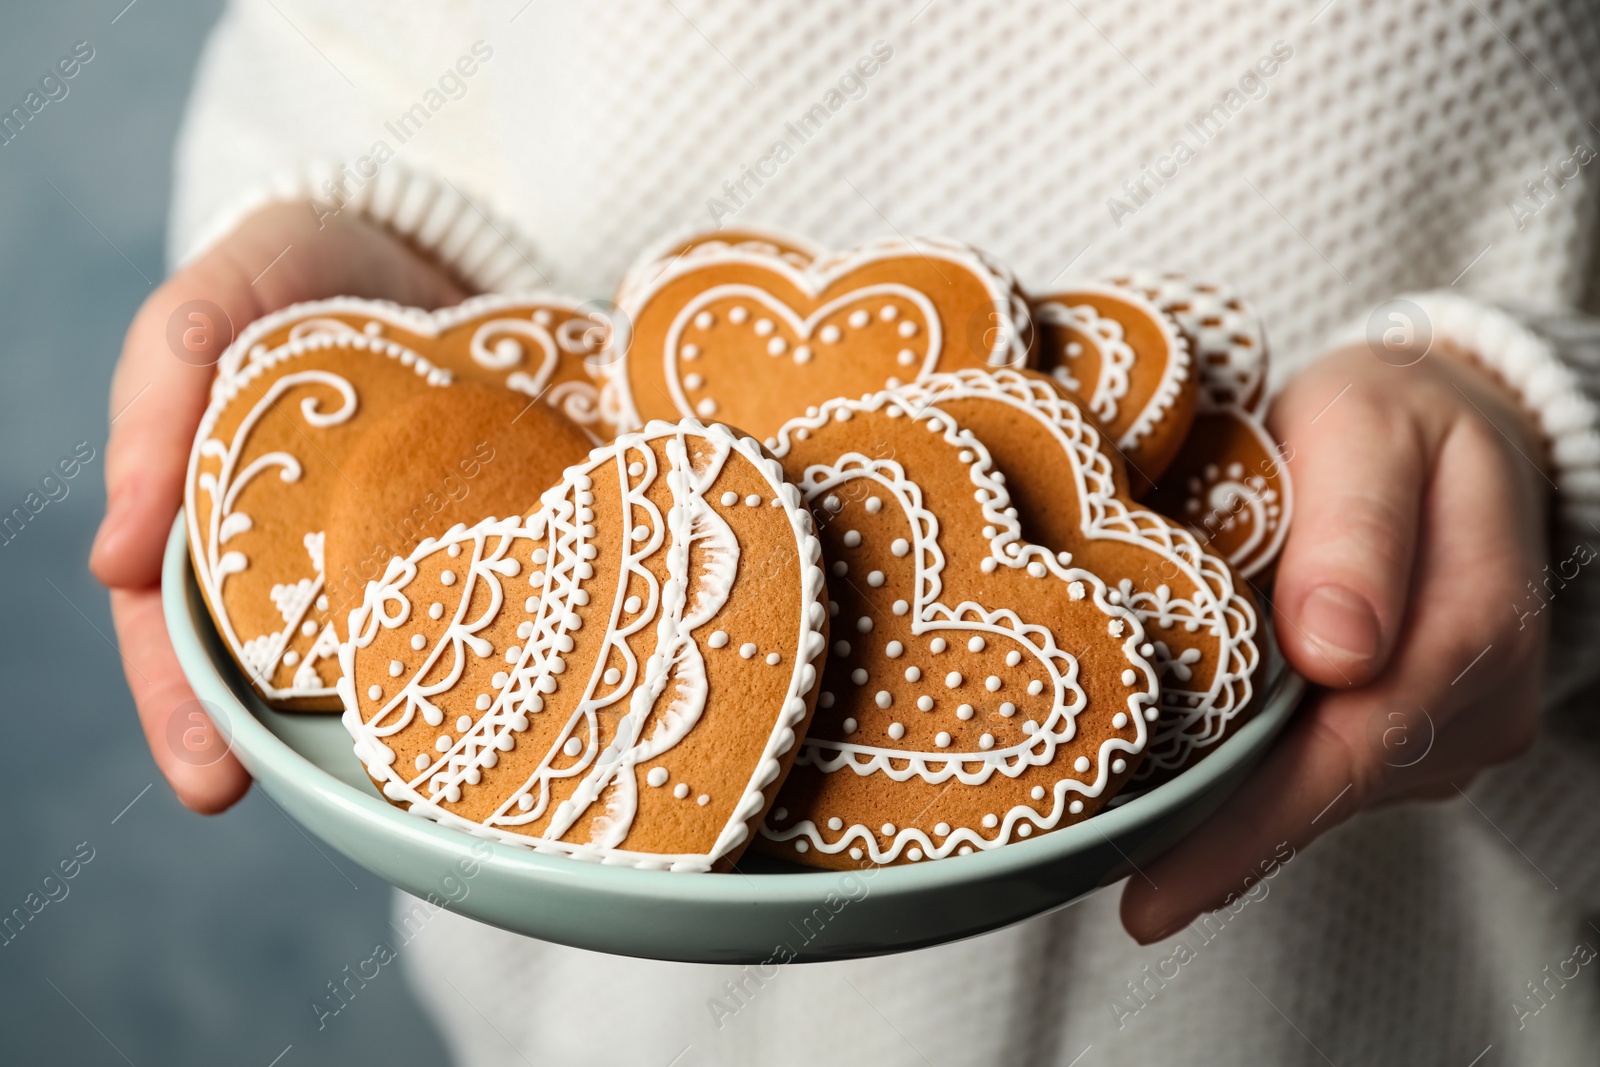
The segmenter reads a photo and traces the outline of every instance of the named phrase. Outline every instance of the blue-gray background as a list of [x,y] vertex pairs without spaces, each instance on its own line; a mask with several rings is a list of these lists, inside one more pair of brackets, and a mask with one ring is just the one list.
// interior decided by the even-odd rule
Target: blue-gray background
[[6,597],[0,664],[9,678],[0,705],[10,742],[0,779],[0,915],[22,905],[56,863],[87,841],[95,857],[16,938],[0,947],[0,1062],[23,1064],[270,1064],[439,1064],[446,1056],[397,973],[387,971],[320,1032],[310,1003],[343,966],[366,957],[385,932],[388,891],[381,882],[324,847],[323,854],[258,791],[221,818],[205,819],[186,812],[161,783],[143,741],[111,636],[107,600],[84,563],[103,504],[103,461],[109,377],[128,320],[162,273],[172,145],[198,52],[221,5],[209,0],[93,0],[43,4],[0,1],[0,101],[8,111],[76,41],[89,41],[96,56],[0,155],[0,514],[20,504],[50,467],[84,440],[95,448],[95,460],[11,542],[0,546],[0,586]]

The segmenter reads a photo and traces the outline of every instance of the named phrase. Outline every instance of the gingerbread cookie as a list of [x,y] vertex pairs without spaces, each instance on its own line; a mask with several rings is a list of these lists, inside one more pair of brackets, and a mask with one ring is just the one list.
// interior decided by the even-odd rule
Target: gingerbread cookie
[[649,283],[623,293],[606,367],[601,409],[619,426],[635,426],[649,418],[693,416],[724,422],[765,438],[787,420],[836,395],[860,395],[940,370],[1025,364],[1032,339],[1027,312],[1011,278],[971,248],[947,242],[890,240],[797,266],[783,256],[733,247],[700,251],[671,262]]
[[508,389],[460,381],[446,389],[427,391],[389,411],[375,413],[359,442],[340,464],[341,477],[333,482],[324,527],[324,593],[329,599],[329,615],[341,639],[348,613],[362,602],[367,582],[381,578],[391,557],[408,555],[426,537],[439,537],[458,523],[473,523],[488,515],[520,515],[536,505],[542,491],[559,482],[566,468],[586,457],[591,443],[580,428],[553,409]]
[[1182,446],[1198,406],[1198,366],[1191,356],[1189,344],[1172,318],[1136,291],[1115,285],[1084,283],[1036,300],[1033,311],[1039,334],[1039,369],[1049,374],[1097,420],[1120,453],[1137,493],[1146,489],[1158,479]]
[[321,333],[361,332],[411,351],[427,352],[432,363],[465,380],[501,385],[558,410],[586,430],[594,444],[610,438],[615,430],[601,419],[592,362],[604,346],[612,328],[608,317],[563,296],[540,293],[524,295],[481,295],[454,306],[431,312],[383,301],[342,297],[297,304],[273,313],[246,327],[219,362],[219,379],[226,379],[260,356],[290,341]]
[[1205,755],[1252,710],[1255,676],[1263,660],[1257,644],[1257,612],[1246,590],[1223,558],[1202,548],[1190,531],[1132,501],[1114,453],[1109,453],[1098,430],[1052,379],[1038,372],[1002,370],[935,375],[898,391],[913,405],[934,405],[972,432],[988,449],[1025,537],[1105,579],[1111,602],[1130,608],[1143,624],[1149,644],[1140,651],[1154,661],[1161,681],[1159,721],[1135,780],[1151,782],[1175,774]]
[[530,515],[457,527],[392,563],[350,619],[351,639],[340,648],[340,692],[357,754],[389,800],[422,816],[509,843],[608,863],[676,870],[726,869],[736,859],[782,782],[811,711],[826,637],[824,580],[810,517],[779,467],[754,440],[688,420],[622,436],[567,472]]
[[1262,320],[1248,303],[1224,286],[1192,280],[1179,273],[1131,272],[1118,282],[1137,289],[1173,317],[1186,337],[1201,369],[1201,408],[1180,458],[1147,496],[1152,504],[1189,525],[1205,543],[1224,555],[1248,579],[1269,573],[1285,538],[1292,507],[1292,484],[1286,461],[1264,425],[1269,351]]
[[1286,537],[1292,510],[1292,483],[1286,458],[1261,421],[1238,407],[1203,410],[1196,419],[1183,452],[1147,498],[1151,506],[1185,523],[1209,549],[1224,556],[1244,577],[1253,579],[1270,572]]
[[814,722],[763,832],[762,850],[824,867],[913,862],[995,847],[1092,816],[1135,770],[1158,712],[1156,670],[1141,650],[1148,642],[1142,625],[1104,578],[1047,548],[1026,541],[985,446],[945,410],[883,391],[861,400],[835,399],[779,430],[774,451],[814,512],[829,564],[833,640]]
[[216,382],[191,453],[185,488],[185,517],[196,579],[225,644],[262,698],[276,707],[307,710],[337,708],[335,652],[339,639],[328,622],[330,605],[324,589],[324,522],[327,505],[342,480],[340,467],[376,414],[391,410],[430,390],[448,388],[451,375],[414,351],[366,333],[353,331],[294,339],[262,352]]
[[652,283],[670,266],[684,257],[702,254],[714,254],[734,250],[781,258],[802,270],[825,253],[823,249],[803,236],[763,227],[740,226],[717,230],[693,231],[677,234],[648,249],[635,260],[617,289],[617,303],[625,303],[630,295]]

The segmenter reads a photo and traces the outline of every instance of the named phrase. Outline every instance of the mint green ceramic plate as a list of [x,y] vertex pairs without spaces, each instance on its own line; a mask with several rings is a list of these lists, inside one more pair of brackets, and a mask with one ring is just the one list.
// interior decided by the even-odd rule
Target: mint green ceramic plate
[[440,900],[464,915],[533,937],[604,952],[689,962],[758,963],[774,959],[827,960],[893,953],[973,936],[1064,905],[1157,856],[1214,811],[1258,762],[1303,695],[1307,684],[1273,655],[1263,709],[1205,761],[1169,783],[1125,802],[1083,823],[989,852],[863,872],[818,872],[750,855],[733,874],[676,874],[609,867],[492,844],[410,815],[382,801],[362,770],[337,715],[275,713],[255,697],[214,631],[191,570],[181,515],[167,545],[163,578],[164,613],[177,655],[198,697],[210,706],[244,766],[285,812],[352,860],[409,893]]

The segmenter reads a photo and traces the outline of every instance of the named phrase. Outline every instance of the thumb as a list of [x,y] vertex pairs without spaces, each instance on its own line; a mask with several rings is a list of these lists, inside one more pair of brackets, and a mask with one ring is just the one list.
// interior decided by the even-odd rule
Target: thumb
[[1269,420],[1276,438],[1287,443],[1296,490],[1296,514],[1281,556],[1274,598],[1277,637],[1290,664],[1314,683],[1339,687],[1359,686],[1380,673],[1393,650],[1406,608],[1427,469],[1429,430],[1404,402],[1406,370],[1377,363],[1364,351],[1332,355],[1293,383],[1276,402]]

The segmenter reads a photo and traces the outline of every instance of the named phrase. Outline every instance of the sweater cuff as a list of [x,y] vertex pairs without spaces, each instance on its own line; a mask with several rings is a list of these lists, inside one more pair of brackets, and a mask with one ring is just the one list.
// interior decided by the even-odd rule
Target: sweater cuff
[[323,221],[349,212],[387,228],[479,292],[509,292],[548,288],[549,282],[536,265],[531,247],[510,224],[460,192],[452,183],[390,163],[375,166],[369,156],[357,163],[317,160],[275,173],[219,210],[185,246],[177,261],[181,267],[220,241],[253,212],[271,203],[303,203],[316,218]]
[[[1433,339],[1444,339],[1468,351],[1518,395],[1524,407],[1533,414],[1546,441],[1559,494],[1558,507],[1562,519],[1578,525],[1600,524],[1600,411],[1556,342],[1509,312],[1447,291],[1405,294],[1402,298],[1419,308],[1428,321]],[[1335,336],[1339,344],[1366,343],[1366,329],[1358,325]]]

